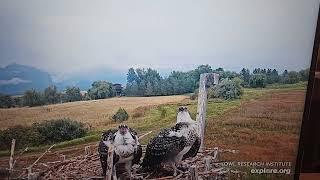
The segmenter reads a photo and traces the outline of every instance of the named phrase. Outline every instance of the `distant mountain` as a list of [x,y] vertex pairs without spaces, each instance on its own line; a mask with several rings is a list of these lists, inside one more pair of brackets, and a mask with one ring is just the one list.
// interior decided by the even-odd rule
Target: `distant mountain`
[[33,67],[13,63],[3,68],[0,67],[0,93],[8,94],[13,95],[19,95],[25,93],[23,92],[32,88],[36,89],[37,90],[43,90],[50,85],[54,84],[53,83],[52,79],[49,73],[43,71]]
[[64,90],[67,86],[74,86],[78,87],[82,90],[88,90],[93,82],[99,80],[104,80],[113,83],[119,83],[125,86],[126,82],[126,70],[119,70],[109,69],[105,67],[102,67],[79,73],[70,74],[66,77],[53,76],[46,72],[36,68],[29,66],[14,63],[4,67],[5,68],[0,67],[0,93],[12,95],[22,95],[25,91],[33,88],[39,91],[43,91],[47,87],[51,85],[55,85],[60,91]]

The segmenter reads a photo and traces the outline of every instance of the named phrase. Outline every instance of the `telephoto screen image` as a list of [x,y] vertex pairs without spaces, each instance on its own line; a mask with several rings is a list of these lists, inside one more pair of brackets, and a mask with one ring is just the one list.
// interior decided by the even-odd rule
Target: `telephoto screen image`
[[217,0],[143,0],[139,1],[97,0],[86,1],[72,0],[43,1],[39,0],[18,1],[14,0],[0,0],[0,179],[102,179],[111,180],[130,179],[134,180],[151,179],[229,180],[238,179],[289,180],[294,178],[296,160],[299,146],[299,140],[315,38],[320,0],[270,0],[266,1],[248,0],[221,1]]

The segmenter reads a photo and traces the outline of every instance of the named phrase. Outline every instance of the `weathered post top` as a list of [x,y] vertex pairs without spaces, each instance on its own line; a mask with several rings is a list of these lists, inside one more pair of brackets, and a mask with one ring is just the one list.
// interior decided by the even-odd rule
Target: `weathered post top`
[[210,85],[211,86],[218,84],[219,78],[219,74],[215,73],[204,73],[200,75],[199,86],[198,100],[197,113],[196,119],[198,122],[200,133],[201,142],[200,151],[201,152],[203,151],[204,143],[205,126],[206,126],[205,120],[206,116],[207,104],[207,89]]

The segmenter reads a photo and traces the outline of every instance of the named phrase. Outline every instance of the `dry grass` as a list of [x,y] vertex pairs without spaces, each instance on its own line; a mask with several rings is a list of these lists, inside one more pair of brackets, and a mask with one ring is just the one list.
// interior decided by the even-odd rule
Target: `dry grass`
[[214,146],[238,149],[240,150],[240,155],[223,157],[227,160],[266,161],[289,161],[294,162],[296,157],[300,128],[304,106],[305,90],[292,90],[284,92],[274,92],[261,98],[244,103],[238,108],[231,111],[225,116],[208,120],[206,143],[206,147]]
[[94,127],[99,129],[104,127],[113,122],[110,118],[121,106],[123,108],[131,115],[137,112],[136,108],[139,110],[147,108],[151,106],[158,106],[158,105],[175,103],[176,104],[189,97],[188,96],[178,95],[180,96],[144,97],[126,97],[106,99],[101,100],[85,101],[75,102],[60,104],[37,107],[27,108],[29,107],[6,109],[0,109],[0,129],[3,129],[17,125],[30,125],[35,122],[40,122],[46,120],[56,119],[61,118],[69,118],[85,123],[87,123]]

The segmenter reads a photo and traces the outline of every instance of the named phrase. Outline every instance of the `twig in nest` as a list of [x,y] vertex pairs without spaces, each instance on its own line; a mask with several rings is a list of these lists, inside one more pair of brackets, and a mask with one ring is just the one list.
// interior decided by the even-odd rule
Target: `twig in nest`
[[149,132],[138,137],[140,138],[138,138],[139,140],[153,132],[154,131],[149,131]]

